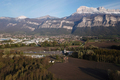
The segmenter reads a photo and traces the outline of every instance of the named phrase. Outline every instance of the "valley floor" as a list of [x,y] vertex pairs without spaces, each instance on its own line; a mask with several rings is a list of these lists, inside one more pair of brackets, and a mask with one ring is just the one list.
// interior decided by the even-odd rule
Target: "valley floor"
[[92,45],[96,46],[100,48],[108,48],[114,45],[120,45],[120,43],[118,42],[111,42],[107,41],[109,42],[89,42],[85,44],[86,47],[90,45]]
[[68,62],[64,63],[56,63],[48,69],[50,71],[55,74],[55,76],[64,80],[108,80],[108,75],[107,71],[108,69],[115,70],[120,70],[120,67],[116,66],[115,65],[111,63],[97,62],[93,61],[89,61],[81,59],[73,58],[69,57]]

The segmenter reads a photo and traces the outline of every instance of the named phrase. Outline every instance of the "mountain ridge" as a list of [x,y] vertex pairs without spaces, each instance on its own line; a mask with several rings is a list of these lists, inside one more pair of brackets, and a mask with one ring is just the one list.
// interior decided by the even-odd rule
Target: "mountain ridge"
[[78,14],[83,13],[92,13],[90,14],[98,13],[111,14],[120,14],[120,10],[118,9],[106,9],[103,7],[94,8],[92,7],[81,6],[77,9],[76,13],[80,13]]
[[[91,34],[92,35],[97,32],[96,31],[91,29],[95,29],[98,30],[99,33],[96,34],[101,34],[100,31],[102,31],[101,29],[112,31],[110,27],[116,27],[116,26],[120,21],[120,14],[110,14],[104,13],[106,9],[104,7],[92,8],[91,8],[84,6],[77,8],[77,12],[74,13],[69,16],[61,18],[59,18],[48,15],[36,18],[29,18],[25,16],[21,16],[16,18],[6,17],[0,17],[0,31],[2,32],[15,33],[20,32],[32,34],[45,34],[50,35],[48,34],[58,35],[58,33],[64,34],[64,33],[66,34],[85,35],[85,31],[86,33],[89,32],[91,33],[86,34],[87,35]],[[120,33],[118,29],[117,32],[118,35]],[[98,12],[98,10],[103,12],[102,13]],[[94,14],[90,14],[92,13],[90,12],[94,12]],[[114,28],[115,31],[118,28]],[[81,11],[82,11],[82,13],[78,13]],[[88,11],[86,14],[85,11]],[[92,30],[94,32],[91,32]],[[78,32],[81,31],[80,33]],[[118,9],[117,11],[119,11]],[[88,13],[89,11],[90,13]],[[113,31],[112,33],[114,33]]]

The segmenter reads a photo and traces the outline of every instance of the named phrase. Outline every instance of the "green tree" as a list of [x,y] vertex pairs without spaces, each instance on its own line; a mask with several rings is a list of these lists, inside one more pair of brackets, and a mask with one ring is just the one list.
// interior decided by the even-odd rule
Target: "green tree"
[[57,41],[53,41],[53,47],[56,46],[57,46]]
[[6,76],[5,79],[6,80],[12,80],[12,74],[10,74]]
[[59,56],[57,54],[56,56],[56,60],[59,60]]
[[96,57],[96,61],[99,62],[99,55],[97,53]]
[[8,48],[4,49],[3,53],[8,55],[9,53],[10,55],[10,50],[11,49]]
[[12,46],[9,44],[5,44],[5,48],[10,48]]

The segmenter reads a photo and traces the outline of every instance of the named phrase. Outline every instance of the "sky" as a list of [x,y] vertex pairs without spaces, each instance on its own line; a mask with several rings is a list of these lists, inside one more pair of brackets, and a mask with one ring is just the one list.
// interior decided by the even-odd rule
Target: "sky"
[[37,18],[43,16],[48,15],[61,18],[67,16],[68,16],[76,12],[77,8],[81,7],[79,6],[95,7],[93,8],[101,7],[105,7],[107,9],[120,9],[120,0],[0,0],[0,17],[12,17],[25,16],[29,18]]

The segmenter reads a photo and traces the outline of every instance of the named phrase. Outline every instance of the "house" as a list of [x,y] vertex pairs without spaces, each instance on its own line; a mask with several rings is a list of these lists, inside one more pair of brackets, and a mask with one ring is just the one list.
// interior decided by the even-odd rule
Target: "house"
[[50,60],[49,63],[55,63],[55,61],[54,60]]

